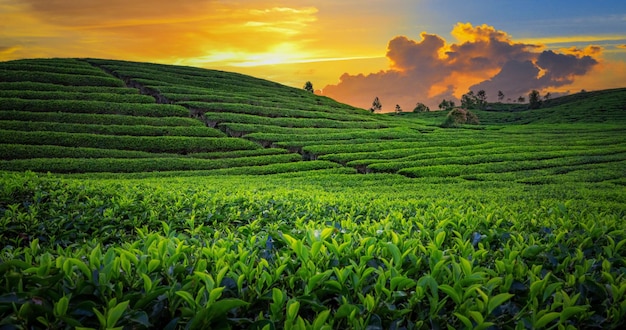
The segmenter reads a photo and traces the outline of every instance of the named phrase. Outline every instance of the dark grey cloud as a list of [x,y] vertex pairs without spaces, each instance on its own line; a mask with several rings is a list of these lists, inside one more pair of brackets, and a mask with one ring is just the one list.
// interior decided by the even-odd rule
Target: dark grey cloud
[[390,63],[389,69],[375,73],[352,75],[346,73],[342,75],[338,84],[326,86],[323,90],[323,94],[351,104],[367,108],[374,97],[378,96],[383,103],[383,111],[392,111],[396,104],[400,104],[404,109],[410,111],[416,102],[422,102],[434,107],[444,98],[455,98],[453,94],[459,95],[467,92],[467,88],[475,91],[483,89],[487,92],[488,99],[495,100],[500,89],[506,95],[517,96],[526,94],[531,90],[562,86],[573,82],[577,77],[585,75],[598,61],[588,54],[591,51],[599,53],[600,49],[582,50],[570,49],[567,54],[549,50],[541,52],[538,45],[514,42],[506,33],[485,25],[474,27],[469,24],[457,24],[452,33],[460,42],[447,45],[445,40],[437,35],[422,33],[419,41],[413,40],[405,36],[394,37],[388,44],[387,57]]

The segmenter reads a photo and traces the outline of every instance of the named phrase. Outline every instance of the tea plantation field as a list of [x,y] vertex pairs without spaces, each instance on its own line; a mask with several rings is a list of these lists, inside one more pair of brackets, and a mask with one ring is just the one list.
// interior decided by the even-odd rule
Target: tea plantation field
[[626,89],[584,92],[547,101],[541,109],[528,110],[521,105],[493,104],[490,110],[476,110],[481,125],[441,129],[446,113],[373,114],[308,92],[240,74],[187,67],[96,59],[35,59],[0,62],[0,329],[491,329],[621,329],[626,323]]

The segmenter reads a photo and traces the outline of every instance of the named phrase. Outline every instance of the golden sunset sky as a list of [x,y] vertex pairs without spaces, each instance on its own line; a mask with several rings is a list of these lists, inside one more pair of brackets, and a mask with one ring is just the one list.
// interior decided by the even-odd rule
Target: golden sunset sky
[[496,90],[503,90],[508,97],[516,97],[534,89],[554,94],[626,86],[626,1],[596,1],[410,0],[226,1],[187,0],[0,0],[0,60],[59,57],[94,57],[184,65],[239,72],[297,87],[310,80],[318,92],[359,107],[369,107],[374,96],[379,96],[385,109],[390,112],[396,103],[410,111],[417,101],[433,105],[443,98],[458,98],[470,89],[486,89],[490,100],[496,100]]

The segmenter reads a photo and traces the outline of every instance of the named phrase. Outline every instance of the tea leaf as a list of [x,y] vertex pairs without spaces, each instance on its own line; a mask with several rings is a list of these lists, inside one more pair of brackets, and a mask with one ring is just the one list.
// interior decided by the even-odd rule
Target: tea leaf
[[151,291],[152,287],[152,281],[149,276],[143,273],[140,274],[144,282],[144,287],[145,293],[149,293]]
[[211,290],[209,294],[209,303],[215,302],[220,296],[221,298],[222,292],[223,292],[225,288],[223,287],[219,287]]
[[272,291],[272,298],[274,303],[277,304],[282,304],[284,301],[284,296],[283,292],[279,289],[277,288],[273,288]]
[[468,313],[475,321],[478,325],[480,325],[484,323],[484,319],[483,316],[480,312],[476,311],[468,311]]
[[335,230],[335,228],[330,227],[322,230],[321,235],[321,239],[324,240],[328,239],[332,234]]
[[460,295],[458,294],[454,288],[449,285],[445,284],[442,284],[438,286],[438,288],[452,298],[452,299],[456,304],[460,304],[462,300]]
[[313,329],[321,329],[324,324],[325,324],[327,319],[328,319],[330,312],[330,310],[325,310],[321,312],[320,312],[316,318],[315,319],[312,325],[313,327]]
[[129,301],[123,301],[118,304],[112,308],[107,312],[107,318],[106,323],[108,328],[114,327],[120,318],[121,318],[129,304]]
[[468,276],[472,274],[472,266],[469,260],[465,259],[467,258],[460,257],[459,259],[459,263],[463,272],[465,276]]
[[231,298],[227,298],[223,299],[217,301],[212,304],[208,308],[210,312],[209,315],[211,319],[218,317],[222,317],[229,311],[236,308],[247,306],[250,304],[240,299]]
[[452,315],[454,315],[464,324],[467,329],[473,329],[473,327],[472,323],[470,319],[464,316],[457,312],[456,312]]
[[494,310],[496,308],[501,305],[508,300],[515,296],[514,294],[504,293],[502,293],[495,296],[489,298],[488,305],[488,314],[491,314]]
[[99,321],[101,328],[107,329],[106,328],[108,327],[107,322],[107,318],[98,310],[94,307],[93,310]]
[[570,306],[568,307],[564,307],[560,314],[560,320],[562,323],[576,314],[582,313],[588,310],[590,306]]
[[534,328],[543,328],[549,324],[551,322],[556,319],[560,317],[560,313],[556,312],[549,312],[551,313],[547,313],[538,319],[533,325]]
[[434,242],[437,247],[437,248],[441,248],[446,236],[446,232],[444,231],[442,231],[438,233],[437,232]]
[[195,308],[197,306],[193,297],[189,292],[185,291],[176,291],[175,294],[179,296],[187,303],[189,307]]
[[300,303],[299,302],[294,300],[290,300],[288,303],[287,310],[287,320],[291,320],[291,321],[295,320],[296,316],[298,315],[298,311],[300,307]]
[[59,299],[54,305],[54,313],[55,317],[61,317],[65,316],[69,305],[69,298],[65,295]]
[[399,267],[402,265],[402,258],[401,253],[399,249],[395,244],[391,243],[387,243],[387,246],[393,258],[394,266]]
[[543,247],[542,247],[538,245],[533,245],[526,247],[522,252],[522,257],[527,258],[533,258],[543,251]]

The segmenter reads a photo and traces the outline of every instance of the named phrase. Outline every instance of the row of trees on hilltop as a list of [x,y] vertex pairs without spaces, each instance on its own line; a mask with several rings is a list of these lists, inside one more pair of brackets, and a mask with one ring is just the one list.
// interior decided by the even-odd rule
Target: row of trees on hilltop
[[[487,99],[487,95],[485,90],[480,90],[475,93],[475,92],[471,90],[461,97],[461,107],[467,109],[474,109],[485,110],[488,104]],[[537,90],[532,90],[528,95],[528,99],[529,109],[536,109],[540,108],[544,101],[550,99],[551,93],[547,93],[542,97]],[[449,111],[455,108],[456,104],[453,100],[449,100],[443,99],[438,106],[440,110],[445,110]],[[382,104],[376,95],[369,110],[372,112],[382,111]],[[430,108],[423,103],[418,102],[413,110],[414,113],[429,112]],[[303,89],[314,94],[314,89],[311,82],[307,81],[303,87]],[[500,104],[505,97],[505,94],[499,89],[497,99]],[[518,98],[513,100],[513,102],[524,103],[527,99],[523,96],[519,96]],[[402,113],[403,111],[400,105],[396,104],[395,109],[395,113]],[[511,103],[511,97],[507,100]]]
[[[382,108],[382,103],[381,103],[379,98],[375,97],[369,110],[372,112],[380,111]],[[429,112],[430,108],[424,104],[419,102],[418,102],[415,107],[414,106],[413,112]],[[403,112],[403,111],[400,105],[396,103],[395,108],[395,113],[399,114]]]
[[[462,96],[461,101],[461,107],[467,109],[476,109],[485,110],[488,104],[486,92],[482,89],[477,92],[470,91]],[[534,90],[529,94],[530,109],[538,108],[541,104],[541,98],[538,91]],[[438,106],[440,110],[446,110],[448,111],[454,109],[456,105],[454,101],[443,99]],[[429,112],[430,108],[423,103],[418,102],[412,112],[418,113],[425,112]],[[383,108],[379,98],[376,96],[369,110],[373,112],[379,111]],[[401,113],[403,112],[400,106],[396,103],[395,110],[396,113]],[[498,99],[501,100],[504,96],[503,91],[498,91]],[[521,103],[525,100],[522,96],[521,98]],[[546,100],[549,96],[549,92],[546,97]]]
[[[480,90],[477,92],[470,91],[462,96],[461,101],[461,107],[468,109],[476,109],[485,110],[488,104],[485,90]],[[540,108],[544,101],[551,98],[551,93],[547,92],[542,98],[538,90],[532,90],[528,95],[528,99],[529,109],[536,109]],[[525,103],[527,99],[523,96],[520,96],[512,102]],[[502,91],[498,91],[498,102],[501,103],[505,96]],[[445,104],[446,100],[445,99],[441,102]],[[509,97],[508,102],[512,101]],[[442,109],[442,105],[440,105],[440,109]]]

